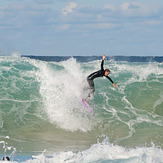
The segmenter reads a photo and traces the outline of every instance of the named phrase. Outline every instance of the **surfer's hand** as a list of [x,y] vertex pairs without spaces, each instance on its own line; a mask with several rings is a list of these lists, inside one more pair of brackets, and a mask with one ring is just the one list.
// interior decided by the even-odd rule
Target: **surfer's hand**
[[113,86],[116,88],[117,87],[115,83],[113,83]]
[[103,56],[103,60],[105,60],[106,56],[104,54]]

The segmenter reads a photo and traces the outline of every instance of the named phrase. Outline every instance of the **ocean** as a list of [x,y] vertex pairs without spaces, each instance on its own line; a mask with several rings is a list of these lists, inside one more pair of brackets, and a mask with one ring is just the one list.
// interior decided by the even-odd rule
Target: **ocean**
[[88,84],[86,79],[89,74],[100,69],[102,56],[82,56],[66,57],[30,56],[1,56],[0,59],[0,161],[4,156],[9,156],[11,161],[15,162],[38,163],[52,162],[57,163],[159,163],[163,162],[163,57],[143,57],[123,56],[107,57],[104,64],[104,68],[109,68],[111,71],[109,75],[118,88],[114,88],[111,82],[105,77],[95,79],[95,92],[90,101],[90,106],[93,110],[94,114],[90,113],[88,109],[82,104],[82,98],[86,97],[89,91]]

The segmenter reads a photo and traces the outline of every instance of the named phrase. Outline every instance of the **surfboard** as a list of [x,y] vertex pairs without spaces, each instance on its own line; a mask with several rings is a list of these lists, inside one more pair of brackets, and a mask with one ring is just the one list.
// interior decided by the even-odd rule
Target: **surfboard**
[[92,109],[90,107],[88,103],[87,103],[83,98],[82,101],[85,106],[89,111],[89,112],[94,113]]

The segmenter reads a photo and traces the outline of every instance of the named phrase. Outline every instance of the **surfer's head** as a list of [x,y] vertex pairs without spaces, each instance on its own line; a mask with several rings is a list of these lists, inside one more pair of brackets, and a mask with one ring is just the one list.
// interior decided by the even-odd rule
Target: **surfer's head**
[[108,76],[110,72],[110,70],[109,69],[105,69],[105,76]]
[[5,158],[4,156],[2,160],[5,161],[10,161],[10,158],[7,156],[5,156]]

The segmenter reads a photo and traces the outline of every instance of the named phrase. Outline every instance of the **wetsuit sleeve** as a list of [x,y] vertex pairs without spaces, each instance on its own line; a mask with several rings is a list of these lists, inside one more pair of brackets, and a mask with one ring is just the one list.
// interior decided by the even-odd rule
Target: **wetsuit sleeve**
[[104,76],[107,78],[113,83],[114,83],[110,77],[108,76]]
[[101,65],[101,70],[104,70],[103,66],[104,62],[104,60],[102,60]]

